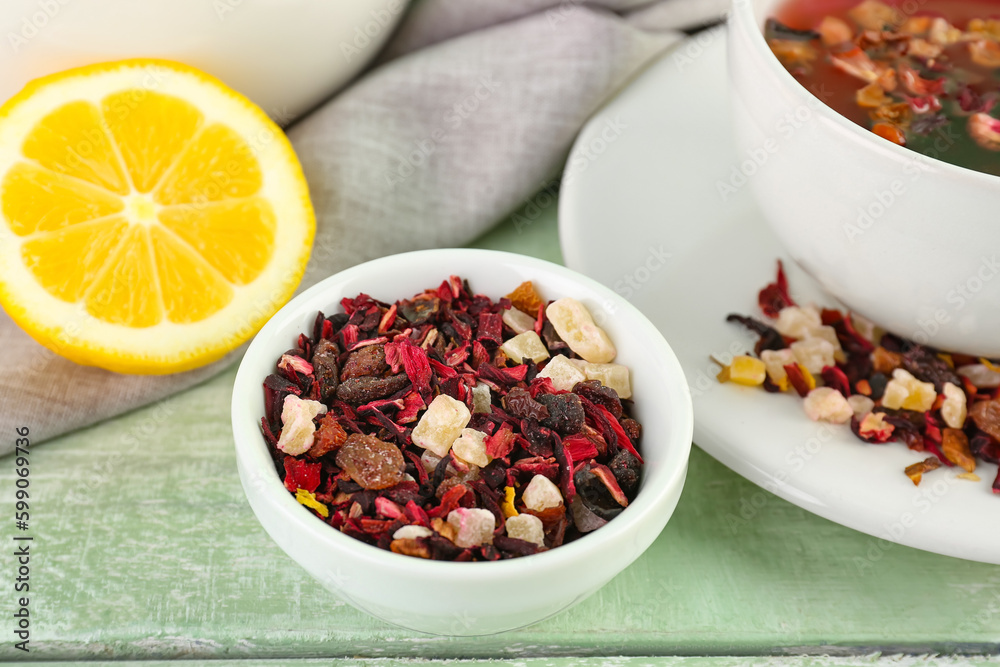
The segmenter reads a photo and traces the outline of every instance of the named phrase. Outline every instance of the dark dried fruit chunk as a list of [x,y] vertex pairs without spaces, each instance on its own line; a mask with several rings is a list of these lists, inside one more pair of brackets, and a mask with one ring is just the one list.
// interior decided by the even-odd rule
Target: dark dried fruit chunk
[[398,447],[369,435],[351,434],[337,453],[336,462],[355,482],[365,489],[370,490],[386,489],[395,485],[402,481],[405,468],[405,461]]
[[575,384],[573,391],[574,393],[587,399],[595,404],[602,405],[613,415],[617,418],[621,418],[622,414],[622,405],[619,397],[616,391],[607,387],[597,380],[589,380]]
[[359,405],[389,396],[405,388],[410,382],[405,372],[385,378],[367,377],[357,377],[349,379],[339,385],[336,392],[336,396],[347,403],[353,405]]
[[1000,440],[1000,401],[992,400],[990,401],[981,401],[974,403],[972,407],[968,410],[968,415],[973,421],[979,429],[995,439]]
[[539,394],[538,401],[548,409],[548,416],[541,421],[542,425],[552,429],[561,435],[567,435],[577,433],[581,430],[585,420],[585,414],[580,397],[572,392],[563,394]]
[[319,458],[343,445],[347,438],[347,433],[339,423],[333,413],[328,412],[319,420],[319,426],[315,432],[313,444],[306,454],[313,458]]
[[608,465],[614,475],[620,487],[629,498],[633,498],[637,492],[640,478],[641,464],[631,453],[622,448],[613,458]]
[[951,383],[959,387],[963,386],[961,379],[958,375],[948,364],[925,347],[916,345],[902,355],[903,368],[908,371],[921,381],[934,383],[937,393],[943,392],[944,384]]
[[322,401],[327,402],[334,396],[339,382],[339,371],[337,361],[340,353],[337,345],[328,339],[322,339],[316,346],[312,360],[315,378],[319,385],[320,397]]
[[380,376],[389,369],[386,360],[384,347],[380,345],[367,345],[349,354],[340,373],[341,383],[351,378],[367,376]]
[[549,416],[549,410],[541,403],[532,398],[528,390],[518,387],[513,387],[507,394],[504,400],[506,409],[510,414],[523,419],[532,419],[539,422],[545,419]]
[[602,519],[611,520],[625,509],[615,499],[602,479],[597,476],[592,468],[586,467],[574,473],[574,482],[577,493],[586,508]]

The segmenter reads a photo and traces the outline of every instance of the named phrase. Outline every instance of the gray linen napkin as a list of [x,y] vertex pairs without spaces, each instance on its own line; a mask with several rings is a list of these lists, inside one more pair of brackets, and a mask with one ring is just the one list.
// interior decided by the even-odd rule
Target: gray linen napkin
[[[300,290],[348,266],[384,255],[421,248],[463,245],[505,216],[557,176],[575,136],[588,117],[638,71],[679,38],[673,30],[717,18],[726,4],[725,0],[523,0],[422,0],[412,7],[376,65],[352,86],[294,125],[288,132],[303,164],[316,209],[318,229],[312,257]],[[34,443],[150,403],[209,378],[236,360],[242,349],[207,367],[167,377],[127,376],[73,364],[32,341],[4,314],[0,314],[0,455],[13,449],[15,427],[29,426]]]

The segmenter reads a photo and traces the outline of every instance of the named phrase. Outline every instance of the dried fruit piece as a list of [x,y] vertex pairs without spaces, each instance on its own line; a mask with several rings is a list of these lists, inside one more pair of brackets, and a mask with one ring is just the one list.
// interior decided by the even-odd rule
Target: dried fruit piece
[[893,424],[886,422],[884,413],[869,413],[861,420],[858,431],[858,435],[863,439],[869,442],[878,443],[884,443],[890,440],[895,429]]
[[474,413],[479,413],[488,414],[491,412],[492,396],[489,385],[479,381],[472,389],[473,399]]
[[922,474],[936,469],[941,466],[940,460],[936,457],[928,457],[922,461],[911,465],[906,468],[904,472],[911,480],[915,486],[919,485],[922,480]]
[[324,338],[319,341],[313,353],[312,363],[314,368],[315,379],[319,384],[321,401],[327,402],[334,396],[339,382],[339,370],[337,361],[340,353],[338,346],[330,340]]
[[577,433],[582,429],[585,419],[585,414],[580,397],[572,392],[563,394],[539,394],[537,399],[539,403],[545,406],[549,414],[540,422],[545,426],[554,430],[561,435],[567,435]]
[[570,297],[565,297],[551,303],[546,309],[546,314],[561,339],[567,343],[572,351],[588,362],[595,363],[607,363],[613,361],[616,351],[606,332],[595,323],[590,313],[582,303]]
[[380,376],[389,369],[386,359],[385,349],[383,345],[367,345],[349,354],[340,372],[340,381],[344,382],[352,378],[367,376]]
[[319,425],[314,434],[313,443],[307,453],[312,458],[319,458],[343,445],[347,438],[346,432],[332,413],[327,412],[320,421]]
[[892,409],[902,409],[925,412],[932,408],[937,397],[933,384],[928,382],[921,382],[906,370],[900,368],[893,371],[893,375],[886,387],[882,399],[883,406]]
[[967,400],[965,392],[959,387],[950,382],[945,384],[943,390],[944,400],[940,408],[941,415],[946,424],[953,429],[961,429],[964,425],[967,415]]
[[339,384],[336,391],[337,398],[351,405],[357,406],[387,397],[403,389],[409,384],[409,380],[404,372],[384,378],[368,376],[351,378]]
[[391,487],[402,481],[405,468],[405,461],[398,447],[391,443],[385,442],[374,436],[355,433],[350,435],[336,454],[336,464],[345,471],[353,481],[365,489],[377,490]]
[[771,381],[780,389],[784,391],[788,388],[788,377],[784,367],[796,363],[794,353],[789,349],[785,348],[780,350],[765,350],[760,353],[761,359],[764,362],[767,374]]
[[494,515],[489,510],[478,508],[460,508],[451,511],[447,517],[447,522],[455,531],[454,542],[460,547],[467,548],[487,544],[492,544],[494,531],[496,527]]
[[856,418],[862,419],[871,412],[875,406],[875,402],[867,396],[859,395],[855,395],[848,397],[847,401],[850,406]]
[[309,450],[313,444],[315,429],[314,418],[318,415],[327,412],[327,407],[320,402],[302,399],[293,394],[285,396],[281,417],[283,427],[277,444],[277,448],[292,456],[301,454]]
[[486,452],[485,441],[487,434],[477,430],[468,428],[464,428],[461,432],[461,436],[454,441],[451,450],[455,456],[466,462],[480,467],[484,467],[490,463],[491,459]]
[[519,515],[514,503],[516,490],[510,486],[506,486],[504,490],[504,498],[501,504],[501,510],[506,518],[514,517]]
[[819,375],[825,367],[835,366],[835,350],[828,340],[820,338],[806,338],[791,344],[790,348],[798,364],[805,368],[813,375]]
[[544,306],[544,301],[536,289],[531,281],[525,281],[507,296],[514,308],[529,314],[538,313],[539,309]]
[[972,59],[976,64],[993,69],[1000,67],[1000,45],[994,39],[981,39],[968,42],[969,52]]
[[995,400],[975,402],[968,412],[968,415],[979,429],[996,440],[1000,440],[1000,402]]
[[536,516],[529,514],[521,514],[507,519],[505,525],[506,532],[509,537],[522,540],[536,544],[540,547],[544,547],[544,529],[542,521]]
[[970,135],[980,147],[993,151],[1000,151],[1000,121],[992,117],[986,113],[981,112],[971,115],[968,121],[968,131]]
[[536,474],[525,488],[522,497],[522,501],[527,509],[536,512],[541,512],[549,508],[560,507],[563,503],[563,498],[559,489],[551,480],[544,476]]
[[[906,146],[906,138],[901,128],[894,124],[886,122],[879,122],[872,125],[872,132],[878,136],[891,142],[902,146]],[[886,109],[889,107],[880,107]]]
[[824,46],[832,46],[851,41],[853,34],[851,27],[844,21],[835,17],[827,16],[823,18],[817,29]]
[[942,432],[941,450],[947,459],[970,473],[974,471],[976,467],[976,462],[970,450],[969,441],[964,432],[956,428],[945,428]]
[[609,363],[593,363],[585,362],[578,365],[583,369],[586,380],[597,380],[603,385],[614,390],[621,399],[629,399],[632,395],[629,368],[621,364]]
[[520,334],[525,332],[534,330],[535,321],[534,317],[516,308],[512,307],[503,311],[502,320],[505,324],[513,330],[515,334]]
[[549,358],[548,350],[538,335],[533,329],[512,337],[499,347],[505,355],[516,363],[520,364],[526,359],[530,359],[537,364]]
[[552,382],[553,389],[560,391],[571,391],[579,383],[588,379],[583,370],[571,361],[564,355],[556,355],[550,359],[546,365],[539,373],[537,377],[549,378]]
[[784,336],[791,338],[802,338],[810,330],[823,325],[819,311],[813,306],[800,307],[796,306],[790,306],[781,309],[774,325],[775,329]]
[[840,392],[828,387],[818,387],[809,392],[802,405],[808,417],[814,421],[824,421],[832,423],[848,423],[855,414],[847,400]]
[[876,0],[865,0],[847,11],[849,17],[865,29],[881,31],[885,29],[893,30],[905,21],[905,16],[897,9]]
[[441,457],[447,455],[454,441],[461,436],[462,431],[468,424],[471,418],[471,414],[465,404],[445,394],[436,396],[428,407],[411,433],[412,442],[418,446],[431,451]]
[[878,108],[886,105],[890,103],[890,99],[885,94],[885,90],[877,83],[873,82],[860,89],[856,93],[856,103],[860,106],[866,108]]

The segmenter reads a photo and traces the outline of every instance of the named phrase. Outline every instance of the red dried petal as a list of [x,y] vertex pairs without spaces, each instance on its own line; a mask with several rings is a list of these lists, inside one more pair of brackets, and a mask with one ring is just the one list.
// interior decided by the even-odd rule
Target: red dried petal
[[562,443],[569,457],[576,463],[590,459],[598,456],[598,450],[596,444],[587,436],[580,434],[573,434],[562,439]]
[[517,436],[513,431],[510,424],[505,422],[498,431],[493,434],[486,437],[484,442],[487,455],[494,459],[504,458],[510,454],[514,447]]
[[805,398],[809,394],[810,390],[809,385],[797,364],[790,364],[784,366],[789,382],[801,397]]
[[406,503],[405,511],[407,516],[414,524],[421,525],[426,527],[430,526],[431,521],[426,511],[415,502],[412,500]]
[[[602,405],[597,405],[593,404],[599,412],[603,414],[607,423],[613,431],[618,447],[626,449],[643,464],[643,459],[632,443],[630,439],[617,419]],[[602,433],[607,441],[612,442],[609,438],[609,434],[606,430]]]
[[758,299],[760,307],[764,314],[771,318],[776,318],[780,310],[785,307],[796,305],[788,293],[788,284],[781,260],[777,261],[777,276],[775,282],[768,285],[759,292]]
[[413,385],[425,400],[429,400],[431,393],[430,383],[432,378],[431,367],[426,352],[412,343],[409,339],[402,339],[399,350],[405,372]]
[[477,333],[478,340],[490,340],[498,345],[502,343],[502,316],[498,313],[480,312]]
[[603,465],[595,462],[591,464],[591,471],[598,477],[608,490],[616,501],[623,507],[628,507],[628,499],[619,486],[617,480],[610,469]]
[[380,496],[375,499],[375,506],[377,514],[379,514],[390,519],[396,519],[401,517],[405,514],[403,508],[391,500],[384,497]]
[[285,475],[284,486],[289,492],[294,493],[300,488],[311,493],[317,489],[320,483],[322,464],[318,462],[311,462],[291,456],[286,456],[284,460]]
[[846,398],[851,396],[850,382],[843,371],[835,366],[828,366],[823,368],[821,375],[826,385],[838,391]]

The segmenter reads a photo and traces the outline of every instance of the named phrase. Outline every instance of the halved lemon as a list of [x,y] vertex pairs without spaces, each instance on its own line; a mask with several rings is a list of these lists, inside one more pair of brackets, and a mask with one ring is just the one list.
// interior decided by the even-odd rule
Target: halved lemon
[[300,165],[284,133],[255,105],[217,80],[193,68],[169,61],[138,59],[88,66],[35,80],[0,108],[0,305],[33,339],[75,362],[120,372],[156,374],[192,369],[218,359],[251,337],[291,296],[305,271],[315,230],[315,218]]

